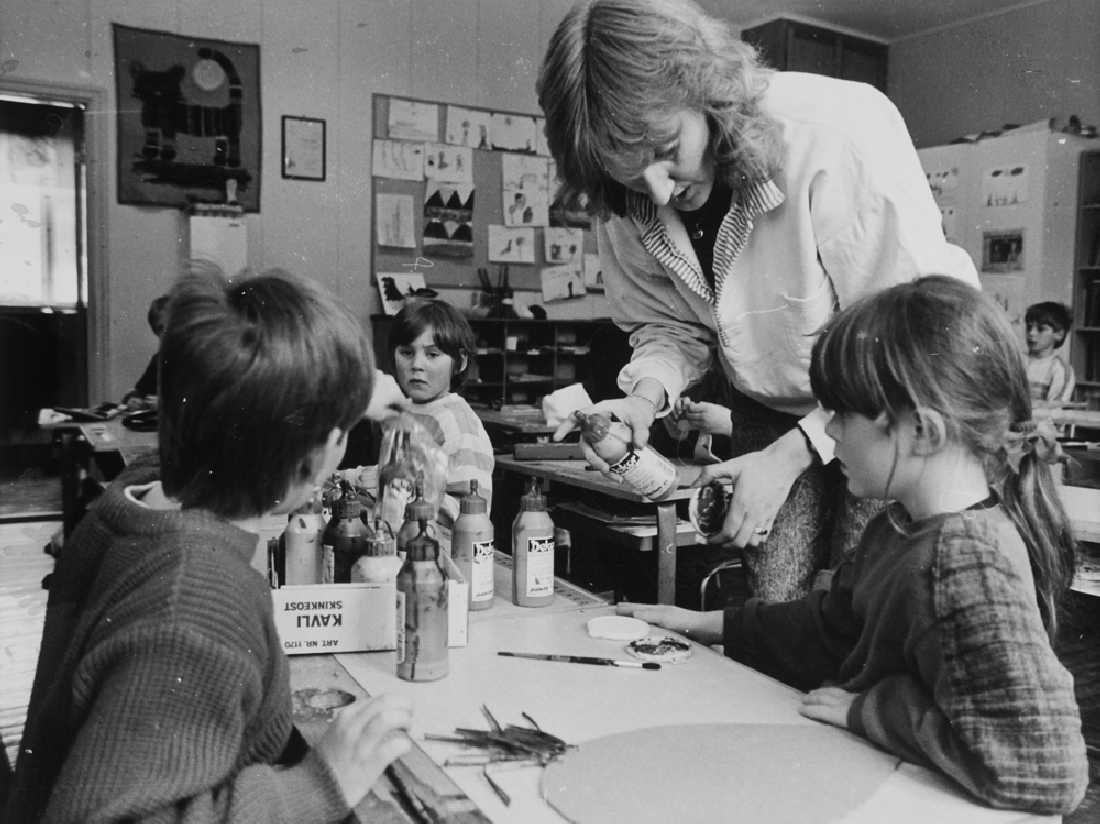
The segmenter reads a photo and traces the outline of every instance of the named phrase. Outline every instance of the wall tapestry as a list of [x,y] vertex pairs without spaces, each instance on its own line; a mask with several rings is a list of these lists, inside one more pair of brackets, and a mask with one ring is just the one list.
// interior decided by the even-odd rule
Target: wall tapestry
[[134,204],[182,206],[197,202],[221,203],[238,201],[246,212],[259,212],[261,140],[258,45],[189,37],[114,24],[114,35],[118,117],[118,202]]

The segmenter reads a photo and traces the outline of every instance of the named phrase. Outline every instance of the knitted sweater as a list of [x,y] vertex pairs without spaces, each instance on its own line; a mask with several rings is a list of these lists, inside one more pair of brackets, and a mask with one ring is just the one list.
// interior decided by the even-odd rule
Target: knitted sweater
[[124,486],[154,481],[157,468],[146,466],[127,471],[92,506],[66,545],[53,575],[40,657],[5,822],[71,822],[144,821],[325,822],[341,820],[350,810],[328,766],[311,750],[293,766],[277,764],[293,738],[288,666],[273,624],[268,584],[249,566],[257,538],[207,511],[151,510],[126,497]]
[[[481,421],[465,399],[454,393],[449,393],[435,400],[413,406],[411,413],[443,450],[448,460],[446,482],[450,484],[478,480],[479,496],[486,498],[491,510],[492,494],[492,472],[495,464],[492,445]],[[458,504],[453,498],[447,497],[441,507],[453,521],[458,515]]]
[[724,615],[724,641],[726,654],[806,690],[830,682],[857,694],[848,715],[848,727],[903,759],[939,770],[981,800],[993,806],[1053,813],[1069,812],[1080,802],[1088,782],[1087,761],[1071,676],[1054,655],[1041,621],[1025,545],[1002,507],[996,505],[931,518],[900,534],[883,513],[870,523],[852,560],[838,566],[829,591],[816,591],[799,601],[769,604],[753,601]]

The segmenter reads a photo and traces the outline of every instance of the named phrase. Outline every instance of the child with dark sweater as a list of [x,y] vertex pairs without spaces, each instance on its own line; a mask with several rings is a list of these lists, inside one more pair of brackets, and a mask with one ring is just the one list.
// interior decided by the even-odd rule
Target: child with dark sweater
[[[856,732],[901,758],[940,771],[977,798],[993,806],[1052,813],[1069,813],[1082,799],[1089,778],[1073,681],[1052,650],[1058,602],[1069,584],[1074,543],[1049,466],[1061,457],[1053,429],[1033,421],[1025,367],[1004,314],[992,301],[961,281],[933,275],[877,293],[840,312],[814,345],[810,375],[814,393],[832,417],[827,427],[852,494],[894,500],[867,528],[853,557],[837,566],[830,587],[789,602],[748,601],[743,607],[711,612],[623,603],[618,609],[707,643],[723,643],[726,654],[805,690],[802,714]],[[725,477],[722,463],[705,469],[700,484]]]
[[275,272],[229,284],[209,272],[189,275],[173,288],[161,345],[160,462],[130,467],[92,506],[64,548],[52,579],[41,651],[14,780],[3,819],[7,822],[174,821],[336,822],[346,818],[393,759],[407,751],[410,708],[403,700],[383,697],[342,710],[314,749],[307,746],[292,724],[288,663],[273,624],[270,586],[250,565],[262,515],[292,512],[333,471],[343,454],[347,432],[369,406],[374,376],[370,342],[359,322],[318,286]]

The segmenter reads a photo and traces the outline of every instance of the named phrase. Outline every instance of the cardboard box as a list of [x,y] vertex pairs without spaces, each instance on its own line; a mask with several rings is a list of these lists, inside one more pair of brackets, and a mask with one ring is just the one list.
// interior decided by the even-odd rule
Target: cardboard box
[[[287,655],[392,650],[396,649],[396,586],[393,582],[295,586],[287,586],[272,590],[275,624]],[[448,647],[466,646],[468,635],[468,584],[449,557],[444,554],[443,559],[448,578]]]

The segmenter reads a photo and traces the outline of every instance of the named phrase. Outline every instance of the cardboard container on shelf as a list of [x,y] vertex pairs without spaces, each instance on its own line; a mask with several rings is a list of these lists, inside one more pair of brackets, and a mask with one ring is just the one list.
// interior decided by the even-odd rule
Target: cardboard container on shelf
[[[275,624],[285,652],[289,655],[394,650],[396,646],[396,582],[287,586],[272,590]],[[442,555],[448,585],[448,647],[465,647],[468,639],[468,584],[457,567],[447,555]]]

